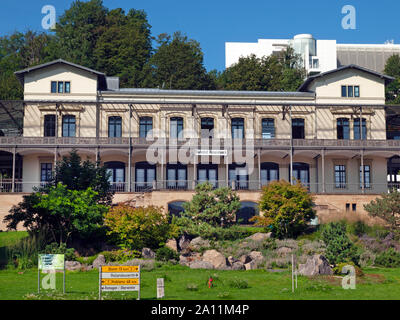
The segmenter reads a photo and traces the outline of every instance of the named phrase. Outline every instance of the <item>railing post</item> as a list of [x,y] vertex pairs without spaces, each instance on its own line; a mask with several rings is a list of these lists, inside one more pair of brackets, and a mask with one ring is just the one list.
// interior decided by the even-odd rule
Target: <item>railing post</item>
[[325,187],[325,149],[322,149],[321,155],[322,157],[321,169],[322,175],[322,193],[325,193],[326,192]]

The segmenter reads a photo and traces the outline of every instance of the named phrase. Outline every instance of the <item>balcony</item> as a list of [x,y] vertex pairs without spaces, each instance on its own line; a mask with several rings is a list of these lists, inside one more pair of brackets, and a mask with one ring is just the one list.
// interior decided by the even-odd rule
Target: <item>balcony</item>
[[[349,140],[327,139],[293,139],[291,144],[291,139],[245,139],[241,140],[223,139],[214,139],[208,141],[207,147],[212,148],[217,147],[222,149],[226,146],[233,146],[242,143],[243,145],[254,146],[254,148],[269,149],[279,148],[280,149],[288,149],[292,146],[298,148],[304,149],[335,148],[352,149],[356,148],[375,149],[396,149],[400,148],[400,140]],[[0,137],[0,147],[12,147],[16,146],[22,148],[47,147],[53,147],[57,146],[62,147],[116,147],[125,148],[129,146],[129,138],[113,138],[103,137],[101,138],[89,137]],[[163,138],[159,138],[158,145],[163,146],[178,146],[199,147],[202,143],[201,139],[197,138],[175,139]],[[131,144],[133,148],[144,148],[153,144],[158,140],[149,141],[144,138],[131,138]]]

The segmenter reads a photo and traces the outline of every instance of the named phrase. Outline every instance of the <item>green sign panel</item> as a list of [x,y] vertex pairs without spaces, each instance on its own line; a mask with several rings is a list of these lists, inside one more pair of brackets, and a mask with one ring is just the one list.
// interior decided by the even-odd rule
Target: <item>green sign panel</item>
[[39,257],[39,267],[38,265],[39,270],[64,270],[64,255],[62,254],[40,254]]

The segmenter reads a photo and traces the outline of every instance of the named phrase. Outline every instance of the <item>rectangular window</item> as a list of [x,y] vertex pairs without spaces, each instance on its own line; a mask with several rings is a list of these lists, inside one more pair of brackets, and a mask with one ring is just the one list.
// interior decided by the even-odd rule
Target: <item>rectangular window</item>
[[47,137],[55,137],[56,118],[56,116],[54,115],[45,115],[44,120],[44,136]]
[[344,165],[335,165],[335,170],[334,174],[335,180],[335,188],[343,189],[346,188],[346,166]]
[[51,163],[41,163],[41,182],[48,182],[52,180],[52,170],[53,164]]
[[232,135],[232,139],[244,139],[244,119],[242,118],[233,118],[231,123]]
[[292,122],[292,138],[295,139],[304,139],[305,137],[304,123],[304,119],[293,119]]
[[179,139],[183,138],[183,118],[177,117],[172,117],[170,120],[170,138],[175,139]]
[[213,138],[214,126],[214,119],[212,118],[201,118],[201,138]]
[[360,93],[359,86],[354,86],[354,97],[360,97]]
[[64,93],[64,82],[60,81],[59,83],[58,81],[58,93]]
[[367,135],[366,120],[365,118],[362,119],[361,128],[360,127],[360,120],[359,118],[355,118],[353,124],[354,136],[354,140],[360,140],[360,131],[362,131],[362,140],[365,140]]
[[340,118],[338,119],[337,120],[337,139],[349,139],[350,137],[349,119],[345,118]]
[[[371,175],[370,166],[368,165],[364,165],[364,188],[371,188]],[[360,180],[360,188],[362,188],[362,166],[360,166],[360,174],[359,172]]]
[[348,97],[350,97],[348,98],[353,97],[353,86],[348,86]]
[[62,136],[65,137],[75,137],[76,131],[76,123],[75,116],[71,115],[64,115],[62,119]]
[[343,86],[341,87],[342,91],[341,96],[343,97],[347,97],[347,87],[345,86]]
[[51,93],[57,93],[57,83],[56,81],[52,81],[51,84]]
[[150,117],[141,117],[139,121],[139,134],[140,138],[145,138],[150,134],[152,129],[153,129],[153,119]]
[[268,118],[266,119],[262,119],[262,138],[265,139],[271,139],[275,138],[275,132],[274,119],[270,119]]
[[70,82],[65,82],[65,88],[64,93],[70,93]]
[[108,124],[108,136],[111,137],[121,137],[122,135],[122,118],[118,116],[111,116],[113,117],[109,117]]

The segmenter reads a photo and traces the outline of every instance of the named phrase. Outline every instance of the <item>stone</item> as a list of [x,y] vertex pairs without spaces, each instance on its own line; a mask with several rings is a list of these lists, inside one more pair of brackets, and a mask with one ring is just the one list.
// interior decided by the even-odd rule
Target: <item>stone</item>
[[179,262],[181,265],[188,266],[193,262],[202,260],[201,259],[201,254],[196,252],[188,252],[190,253],[181,254],[179,258]]
[[227,268],[226,260],[225,256],[216,250],[212,249],[213,250],[209,250],[205,251],[202,257],[202,260],[210,262],[214,267],[216,269],[223,270]]
[[250,256],[245,254],[246,255],[242,255],[239,259],[239,261],[243,264],[250,263],[248,262],[252,261],[251,257]]
[[202,238],[201,237],[197,237],[190,241],[190,245],[189,246],[191,249],[198,250],[203,247],[204,248],[209,248],[210,246],[210,241]]
[[253,260],[248,263],[244,264],[245,271],[246,270],[252,270],[257,269],[257,262]]
[[231,267],[232,270],[244,270],[245,268],[245,267],[243,263],[239,261],[237,261],[233,263]]
[[293,249],[288,247],[282,247],[276,250],[276,251],[278,255],[282,257],[283,256],[285,256],[291,253],[292,253]]
[[261,261],[263,258],[263,256],[261,252],[257,251],[252,251],[249,255],[249,256],[251,259],[252,260],[257,261]]
[[189,267],[192,269],[214,269],[214,265],[207,261],[195,261],[191,263],[190,262]]
[[305,264],[300,264],[299,267],[299,274],[302,275],[306,276],[325,275],[332,275],[333,273],[332,269],[329,264],[329,263],[326,258],[322,255],[317,254],[313,256],[309,258],[308,258]]
[[259,242],[261,242],[267,239],[271,238],[272,233],[271,232],[267,233],[262,233],[258,232],[246,238],[245,239],[245,240],[249,240]]
[[179,238],[178,243],[178,249],[183,251],[189,248],[191,239],[186,235],[184,234]]
[[230,256],[227,258],[227,262],[229,266],[231,266],[237,261],[239,261],[232,256]]
[[165,246],[176,252],[178,252],[178,245],[176,239],[170,239],[166,242]]
[[154,259],[155,257],[155,252],[153,251],[149,248],[143,248],[142,251],[142,258],[147,259]]
[[65,269],[69,271],[74,271],[81,270],[82,266],[80,262],[76,261],[65,261]]
[[94,260],[92,264],[94,269],[98,269],[101,266],[106,264],[105,258],[104,255],[100,254],[99,254],[95,260]]

